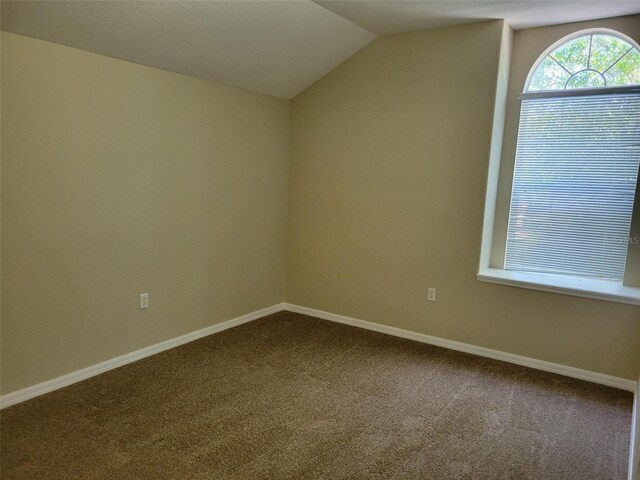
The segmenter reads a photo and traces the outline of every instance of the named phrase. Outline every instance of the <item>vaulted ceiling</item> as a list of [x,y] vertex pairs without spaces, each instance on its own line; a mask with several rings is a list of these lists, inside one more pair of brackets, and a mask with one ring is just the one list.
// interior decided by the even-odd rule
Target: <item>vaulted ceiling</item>
[[378,36],[504,17],[515,29],[630,14],[640,12],[639,1],[575,1],[519,0],[515,1],[453,0],[318,0],[314,2],[310,0],[136,1],[21,1],[1,1],[0,12],[2,29],[8,31],[154,67],[221,82],[229,85],[284,98],[293,97]]

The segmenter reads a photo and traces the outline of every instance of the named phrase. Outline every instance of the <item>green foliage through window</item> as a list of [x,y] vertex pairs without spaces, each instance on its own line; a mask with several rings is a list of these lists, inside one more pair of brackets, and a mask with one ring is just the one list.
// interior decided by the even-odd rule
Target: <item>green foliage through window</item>
[[594,33],[577,37],[557,47],[540,62],[531,77],[527,91],[540,91],[574,89],[623,86],[640,84],[640,52],[633,45],[621,38],[608,34]]

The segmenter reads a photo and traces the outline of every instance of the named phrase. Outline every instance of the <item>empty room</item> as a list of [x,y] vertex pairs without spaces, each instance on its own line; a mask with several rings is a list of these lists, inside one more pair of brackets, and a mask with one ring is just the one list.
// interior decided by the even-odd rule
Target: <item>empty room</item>
[[513,480],[640,480],[640,4],[636,1],[232,0],[0,1],[0,122],[0,477],[4,480],[288,479]]

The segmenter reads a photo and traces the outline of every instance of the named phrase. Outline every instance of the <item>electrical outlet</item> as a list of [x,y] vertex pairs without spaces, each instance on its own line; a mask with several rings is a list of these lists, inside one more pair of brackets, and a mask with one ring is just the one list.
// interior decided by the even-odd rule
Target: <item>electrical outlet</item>
[[141,294],[140,295],[140,304],[139,308],[141,309],[145,309],[149,307],[149,294],[147,293],[143,293]]
[[436,300],[436,289],[434,288],[428,288],[428,298],[427,296],[428,301],[432,301],[435,302]]

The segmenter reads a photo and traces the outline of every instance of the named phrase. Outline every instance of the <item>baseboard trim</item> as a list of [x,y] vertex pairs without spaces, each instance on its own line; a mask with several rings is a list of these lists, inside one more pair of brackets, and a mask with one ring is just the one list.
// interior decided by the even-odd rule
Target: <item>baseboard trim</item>
[[299,313],[399,337],[520,365],[612,387],[636,393],[639,382],[526,357],[406,330],[288,303],[281,303],[262,309],[162,342],[38,384],[4,395],[0,397],[0,408],[4,408],[70,385],[91,377],[164,351],[283,310]]
[[374,331],[463,352],[494,359],[587,381],[628,391],[635,392],[638,386],[638,382],[631,380],[567,366],[504,352],[424,334],[371,322],[289,303],[285,303],[285,310]]
[[88,367],[35,385],[4,395],[0,397],[0,409],[8,407],[81,381],[111,370],[164,351],[254,320],[284,310],[284,303],[275,305],[252,312],[199,330],[140,349]]

